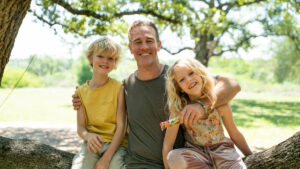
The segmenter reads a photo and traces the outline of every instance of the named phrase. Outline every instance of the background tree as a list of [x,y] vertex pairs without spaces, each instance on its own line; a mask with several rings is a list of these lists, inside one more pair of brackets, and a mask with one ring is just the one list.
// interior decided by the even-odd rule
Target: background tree
[[[200,0],[196,1],[182,0],[154,0],[150,1],[138,0],[122,0],[108,1],[110,0],[96,1],[92,0],[86,1],[48,0],[43,0],[40,4],[42,10],[30,10],[36,17],[52,27],[59,25],[63,28],[65,32],[69,32],[86,37],[87,36],[111,33],[119,34],[125,31],[128,25],[123,20],[128,16],[138,14],[142,14],[150,18],[163,30],[169,28],[179,36],[181,37],[186,34],[189,35],[194,42],[194,46],[186,46],[174,52],[170,51],[170,46],[162,46],[165,50],[172,54],[175,54],[187,49],[194,51],[197,59],[206,65],[212,56],[220,56],[226,52],[237,52],[240,48],[247,49],[252,46],[251,39],[261,36],[267,36],[271,35],[282,36],[293,36],[298,38],[299,34],[295,34],[291,35],[288,31],[283,31],[276,29],[277,25],[282,25],[292,21],[291,28],[295,28],[295,22],[294,14],[299,14],[299,2],[284,0],[228,0],[224,1],[218,0]],[[258,33],[252,30],[255,27],[259,27],[262,31]],[[187,28],[188,32],[184,32]]]
[[75,66],[74,66],[76,70],[75,70],[77,77],[77,83],[80,85],[84,84],[87,80],[91,80],[92,76],[92,70],[86,57],[83,53],[79,58],[75,64]]
[[14,45],[15,39],[22,22],[30,6],[31,0],[1,0],[0,3],[0,85],[1,87],[1,82],[6,64],[8,63],[11,52]]
[[283,39],[283,40],[276,42],[275,41],[275,46],[273,48],[273,52],[274,52],[273,56],[274,68],[274,73],[276,81],[280,83],[284,82],[286,80],[293,82],[300,83],[300,54],[299,56],[300,50],[300,42],[299,45],[293,41],[289,39]]
[[[140,0],[103,0],[99,1],[93,0],[79,0],[75,1],[67,0],[35,0],[36,8],[28,10],[40,20],[47,24],[55,30],[59,27],[62,27],[65,33],[70,33],[84,37],[107,34],[124,36],[128,26],[126,22],[126,18],[133,15],[140,14],[144,15],[151,19],[163,30],[169,28],[180,37],[184,35],[189,35],[194,42],[194,46],[186,46],[174,52],[170,51],[170,46],[162,46],[165,50],[172,54],[175,54],[187,49],[194,51],[197,59],[206,65],[212,56],[220,56],[227,52],[237,52],[240,48],[247,49],[252,46],[251,39],[260,36],[267,36],[271,35],[292,37],[290,39],[299,39],[297,34],[291,34],[287,31],[277,31],[276,26],[287,22],[291,22],[292,29],[297,27],[296,23],[295,14],[299,14],[299,1],[279,0],[199,0],[195,1],[183,0],[154,0],[150,1]],[[1,29],[0,35],[1,45],[1,52],[5,51],[5,53],[0,53],[1,59],[1,64],[0,79],[2,78],[4,67],[8,61],[15,37],[28,8],[29,8],[30,0],[23,1],[19,0],[2,0],[0,4],[1,11],[0,16],[0,24],[6,29]],[[256,33],[250,29],[254,26],[259,26],[263,28],[263,31]],[[21,16],[17,19],[11,17],[15,16]]]
[[28,71],[35,74],[39,76],[51,75],[57,72],[61,72],[65,70],[70,70],[71,64],[71,60],[63,59],[54,59],[49,56],[45,56],[39,57],[37,55],[33,55],[29,58],[31,59],[33,56],[33,62],[30,66]]

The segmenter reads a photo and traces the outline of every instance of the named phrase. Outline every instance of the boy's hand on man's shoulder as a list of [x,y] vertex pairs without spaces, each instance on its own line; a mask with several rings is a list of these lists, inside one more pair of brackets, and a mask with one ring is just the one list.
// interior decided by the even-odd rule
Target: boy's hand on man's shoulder
[[[75,94],[72,95],[72,99],[73,109],[75,110],[79,110],[79,109],[81,105],[81,101],[79,96],[75,93]],[[76,86],[76,89],[78,89],[78,86]]]

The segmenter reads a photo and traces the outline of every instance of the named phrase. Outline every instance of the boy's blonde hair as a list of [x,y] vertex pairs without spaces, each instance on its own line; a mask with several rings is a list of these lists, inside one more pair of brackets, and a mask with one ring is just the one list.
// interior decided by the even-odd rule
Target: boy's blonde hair
[[115,69],[121,58],[121,49],[120,45],[119,45],[109,38],[107,37],[101,37],[90,44],[86,53],[87,58],[89,61],[92,67],[93,57],[94,52],[104,53],[109,55],[114,58],[115,62]]
[[203,99],[208,98],[212,104],[213,106],[216,100],[216,97],[213,92],[214,82],[212,78],[209,74],[205,66],[195,59],[179,59],[170,67],[167,73],[166,88],[168,95],[168,105],[170,112],[179,113],[187,104],[191,103],[191,101],[186,93],[183,93],[182,90],[175,79],[175,74],[174,70],[178,64],[185,66],[196,74],[200,76],[203,82],[202,90],[202,94],[199,98],[199,99]]

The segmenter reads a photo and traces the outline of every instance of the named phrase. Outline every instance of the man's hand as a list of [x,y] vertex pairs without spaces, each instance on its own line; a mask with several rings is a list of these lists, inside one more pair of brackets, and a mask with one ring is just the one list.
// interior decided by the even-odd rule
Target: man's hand
[[86,137],[88,150],[89,153],[97,153],[101,149],[103,141],[101,137],[99,135],[92,133],[88,133]]
[[[79,110],[80,106],[81,106],[81,102],[80,98],[77,94],[73,94],[72,97],[73,109],[75,110]],[[78,87],[79,86],[76,86],[76,90]]]
[[190,126],[194,124],[200,119],[205,119],[206,117],[204,110],[201,105],[197,103],[193,103],[193,104],[186,105],[180,113],[180,123],[184,123],[185,127],[188,129],[192,128]]

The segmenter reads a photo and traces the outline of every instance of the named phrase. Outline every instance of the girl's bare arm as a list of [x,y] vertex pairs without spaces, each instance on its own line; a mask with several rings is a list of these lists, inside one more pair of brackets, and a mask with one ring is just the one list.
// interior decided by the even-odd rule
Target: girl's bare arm
[[244,137],[240,131],[238,129],[234,122],[233,115],[232,117],[232,112],[230,108],[229,104],[225,104],[225,105],[218,107],[217,110],[221,116],[225,127],[230,137],[235,144],[242,152],[245,156],[251,155],[252,153]]
[[173,126],[171,126],[167,128],[166,133],[164,138],[162,154],[163,156],[163,160],[165,169],[169,169],[169,167],[167,161],[167,156],[168,154],[173,148],[176,138],[179,128],[179,124]]

